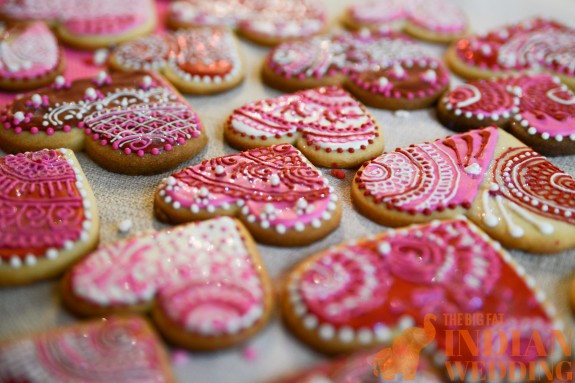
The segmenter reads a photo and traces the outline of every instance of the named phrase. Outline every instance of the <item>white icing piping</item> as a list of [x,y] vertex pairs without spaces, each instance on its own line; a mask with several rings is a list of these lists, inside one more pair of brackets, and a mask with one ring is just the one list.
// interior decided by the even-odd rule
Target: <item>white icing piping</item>
[[481,100],[481,94],[477,87],[474,86],[470,84],[463,84],[458,87],[468,89],[473,92],[473,96],[463,101],[457,103],[456,106],[459,108],[463,108],[471,105],[476,103]]
[[[547,91],[546,96],[553,101],[560,104],[565,105],[575,105],[575,96],[572,92],[568,90],[566,86],[562,86],[560,87],[554,88]],[[559,92],[566,92],[570,94],[571,98],[572,99],[566,100],[555,95]]]

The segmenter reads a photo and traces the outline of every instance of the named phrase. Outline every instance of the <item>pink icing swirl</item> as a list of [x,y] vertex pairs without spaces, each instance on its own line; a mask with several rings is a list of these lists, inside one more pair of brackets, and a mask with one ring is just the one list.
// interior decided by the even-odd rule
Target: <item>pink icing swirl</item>
[[469,113],[476,117],[480,115],[487,117],[496,115],[500,116],[504,114],[508,117],[512,114],[515,105],[513,94],[506,89],[506,82],[498,81],[487,81],[481,80],[479,81],[473,81],[457,86],[449,91],[444,100],[453,110],[459,110],[463,113]]

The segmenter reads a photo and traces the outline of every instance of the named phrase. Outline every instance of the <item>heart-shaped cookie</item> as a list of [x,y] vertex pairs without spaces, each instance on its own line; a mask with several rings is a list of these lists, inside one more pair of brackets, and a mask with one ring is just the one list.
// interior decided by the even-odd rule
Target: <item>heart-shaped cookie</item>
[[116,172],[130,174],[148,174],[161,172],[170,169],[199,152],[207,141],[197,115],[181,95],[170,85],[156,74],[145,72],[107,74],[102,71],[95,79],[81,79],[70,83],[59,77],[52,87],[44,89],[35,94],[29,94],[16,100],[1,112],[0,147],[10,153],[47,148],[65,147],[78,151],[85,148],[92,159],[106,169]]
[[125,71],[151,69],[161,71],[180,91],[197,94],[207,94],[221,92],[238,85],[243,80],[243,67],[239,50],[239,46],[233,34],[228,29],[220,27],[205,27],[186,30],[180,30],[171,34],[146,36],[125,43],[117,47],[111,54],[110,63],[114,68]]
[[510,131],[523,142],[543,154],[558,155],[575,153],[575,94],[560,82],[559,78],[543,74],[498,79],[473,81],[457,86],[446,93],[438,104],[438,116],[441,122],[449,128],[459,131],[485,126],[485,124],[495,124]]
[[408,38],[401,35],[364,30],[356,33],[347,32],[284,43],[271,50],[265,61],[262,74],[265,82],[270,86],[286,91],[292,91],[328,85],[340,84],[346,87],[360,100],[366,105],[388,109],[417,109],[431,106],[448,85],[448,74],[441,61],[430,57]]
[[356,167],[365,161],[381,153],[383,149],[383,137],[376,123],[364,107],[339,86],[330,86],[303,91],[270,99],[249,103],[235,110],[228,120],[225,135],[228,142],[238,149],[247,149],[273,145],[280,143],[289,143],[297,146],[308,159],[316,165],[330,167]]
[[299,151],[289,144],[282,144],[269,147],[254,149],[240,153],[207,160],[176,173],[161,182],[157,189],[154,208],[156,216],[162,220],[177,223],[209,218],[221,215],[230,215],[238,217],[259,242],[289,246],[304,245],[323,238],[338,226],[341,214],[340,204],[332,188],[328,186],[327,180],[308,161]]
[[467,30],[466,16],[454,1],[445,0],[363,0],[347,8],[344,18],[345,24],[354,29],[359,29],[364,27],[373,28],[382,28],[403,29],[414,37],[435,42],[449,42],[462,36]]
[[112,312],[147,311],[152,308],[155,321],[162,333],[172,342],[192,349],[212,349],[230,346],[246,339],[263,327],[268,320],[272,309],[272,292],[265,267],[249,234],[238,221],[228,217],[221,218],[180,226],[140,237],[136,237],[101,247],[71,269],[63,281],[63,300],[71,310],[83,315],[104,315]]
[[63,71],[64,65],[61,50],[54,35],[44,23],[39,22],[30,24],[23,23],[5,26],[0,32],[0,88],[8,90],[20,90],[37,88],[51,83]]
[[359,210],[368,217],[384,225],[399,226],[415,222],[426,222],[436,218],[447,218],[464,214],[494,238],[506,246],[536,253],[552,253],[575,246],[575,181],[543,157],[504,131],[492,126],[428,143],[414,145],[384,154],[366,163],[357,173],[352,188],[352,198]]
[[453,43],[447,54],[447,62],[452,69],[463,77],[472,79],[479,78],[489,79],[495,76],[507,75],[525,71],[542,70],[557,76],[570,87],[575,89],[575,57],[572,53],[575,49],[575,30],[557,22],[541,19],[533,19],[519,23],[498,28],[487,33],[463,38]]
[[326,24],[326,11],[322,1],[306,0],[285,1],[280,0],[181,0],[171,3],[168,19],[169,24],[175,29],[211,25],[227,26],[236,29],[247,38],[257,43],[265,45],[274,45],[283,41],[315,35],[323,31]]
[[107,383],[112,381],[130,383],[150,382],[167,383],[174,382],[166,353],[156,335],[145,321],[136,317],[110,318],[72,325],[0,344],[0,382],[27,382],[31,383],[50,382],[80,382]]
[[103,47],[125,41],[151,32],[155,26],[156,18],[156,12],[153,0],[102,0],[95,2],[91,0],[59,0],[47,2],[43,0],[5,0],[0,5],[0,14],[5,18],[13,20],[45,20],[54,24],[59,38],[67,43],[81,48],[88,49]]
[[[511,362],[529,362],[556,358],[559,347],[552,349],[552,330],[561,328],[561,323],[555,321],[553,307],[545,301],[544,293],[534,286],[534,281],[499,245],[466,220],[451,220],[389,231],[329,248],[307,259],[295,267],[287,276],[281,295],[282,309],[287,326],[303,341],[325,352],[341,352],[381,344],[394,344],[376,355],[375,361],[382,375],[402,358],[416,357],[424,347],[436,348],[435,359],[445,363],[459,361],[466,363],[499,360],[507,368]],[[530,338],[539,335],[549,354],[534,354],[525,349]],[[465,334],[474,341],[464,343]],[[490,338],[494,345],[487,344]]]
[[66,267],[94,248],[98,241],[99,223],[95,200],[89,185],[72,151],[66,149],[50,150],[46,149],[41,151],[7,156],[0,158],[0,286],[28,283],[41,279],[53,277],[63,272]]

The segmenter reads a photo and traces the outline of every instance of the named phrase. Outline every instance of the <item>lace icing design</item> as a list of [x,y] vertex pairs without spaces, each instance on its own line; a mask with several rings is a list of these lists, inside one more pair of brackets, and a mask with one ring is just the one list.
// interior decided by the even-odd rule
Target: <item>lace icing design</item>
[[378,204],[384,204],[389,208],[407,212],[411,214],[420,213],[428,214],[448,208],[454,208],[458,206],[469,207],[477,194],[484,175],[492,158],[495,144],[497,140],[497,130],[492,128],[458,135],[431,143],[416,145],[390,153],[386,153],[368,163],[358,175],[356,181],[360,189],[364,189]]
[[159,196],[176,209],[189,209],[193,213],[204,211],[212,213],[219,209],[224,209],[230,214],[237,212],[250,223],[259,223],[263,229],[273,228],[281,235],[291,228],[302,232],[308,224],[315,228],[320,227],[322,221],[331,219],[332,213],[337,207],[337,198],[320,173],[311,166],[298,150],[287,143],[266,148],[254,149],[234,155],[215,158],[185,169],[164,180],[159,187]]
[[69,153],[46,149],[41,151],[7,156],[0,160],[0,245],[0,263],[5,262],[12,267],[34,266],[38,258],[55,259],[59,251],[71,249],[77,241],[87,240],[92,218],[91,212],[84,210],[90,203],[85,199],[86,193],[78,170],[74,166]]
[[365,149],[379,135],[377,126],[360,104],[352,98],[349,94],[339,87],[327,87],[299,92],[293,95],[281,96],[277,98],[248,104],[236,110],[231,116],[229,124],[236,132],[255,137],[278,138],[296,137],[301,136],[309,146],[315,146],[332,151],[353,150]]
[[205,336],[235,334],[251,326],[264,315],[264,291],[259,270],[261,265],[256,265],[247,250],[235,223],[231,218],[224,217],[217,219],[181,226],[145,237],[132,239],[101,248],[73,268],[71,276],[71,287],[75,294],[86,301],[103,306],[127,305],[151,301],[155,297],[167,316],[188,330]]
[[140,319],[109,319],[107,320],[69,328],[55,333],[47,333],[11,343],[0,348],[0,379],[10,381],[44,382],[73,381],[108,382],[116,380],[129,383],[144,382],[165,382],[167,378],[163,373],[161,367],[162,362],[158,343]]
[[474,81],[459,85],[452,89],[443,100],[447,110],[452,110],[456,116],[462,115],[469,118],[474,117],[480,119],[496,121],[500,119],[506,119],[519,111],[517,105],[519,100],[513,93],[508,91],[506,83],[501,81]]

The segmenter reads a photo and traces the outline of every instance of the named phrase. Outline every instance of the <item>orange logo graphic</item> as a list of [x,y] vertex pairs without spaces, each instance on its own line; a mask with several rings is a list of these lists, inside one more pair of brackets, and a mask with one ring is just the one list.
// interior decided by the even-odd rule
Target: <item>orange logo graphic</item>
[[420,328],[414,327],[406,329],[394,341],[391,347],[385,348],[380,351],[375,355],[374,372],[375,376],[379,376],[384,380],[395,380],[397,374],[401,374],[403,380],[415,380],[419,362],[419,355],[422,349],[428,345],[435,339],[436,331],[434,323],[437,319],[436,315],[432,314],[427,314],[424,319],[424,327]]

